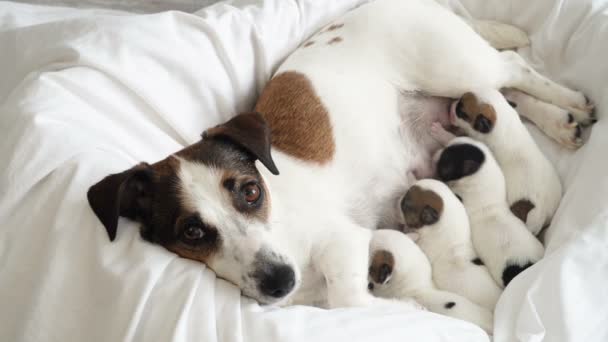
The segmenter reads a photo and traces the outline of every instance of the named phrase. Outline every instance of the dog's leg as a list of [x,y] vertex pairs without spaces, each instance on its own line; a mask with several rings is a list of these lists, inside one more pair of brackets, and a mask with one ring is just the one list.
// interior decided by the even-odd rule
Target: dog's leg
[[369,293],[368,287],[369,246],[372,232],[354,224],[341,222],[339,227],[333,226],[333,232],[328,234],[325,238],[326,243],[316,251],[313,260],[325,277],[327,288],[327,301],[329,308],[391,304],[401,306],[409,310],[423,308],[412,299],[403,299],[398,301],[378,298]]
[[506,87],[514,87],[542,100],[563,108],[572,114],[573,118],[582,125],[590,125],[596,121],[594,114],[594,107],[581,92],[572,90],[552,81],[538,73],[531,67],[527,63],[520,55],[512,51],[505,51],[500,53],[508,73],[508,79],[504,85]]
[[414,298],[427,308],[430,311],[452,317],[470,322],[477,325],[492,335],[493,329],[493,313],[489,310],[474,303],[463,297],[453,293],[430,288],[416,291]]
[[493,47],[498,50],[515,49],[530,45],[530,42],[527,33],[520,29],[514,26],[495,21],[471,19],[464,18],[462,19]]
[[520,115],[530,120],[547,135],[565,147],[572,149],[576,149],[583,145],[582,132],[581,127],[575,119],[573,115],[566,110],[556,106],[539,100],[529,95],[517,90],[511,89],[504,89],[503,94]]

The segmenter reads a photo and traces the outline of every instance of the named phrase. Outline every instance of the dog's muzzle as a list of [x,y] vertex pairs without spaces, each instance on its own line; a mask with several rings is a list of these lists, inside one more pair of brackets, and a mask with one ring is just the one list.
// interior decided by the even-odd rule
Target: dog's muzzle
[[261,293],[272,298],[283,298],[293,290],[295,283],[295,274],[291,266],[284,264],[277,264],[275,265],[271,265],[266,267],[258,281],[258,286]]
[[254,265],[253,278],[259,293],[268,298],[279,299],[285,297],[291,293],[296,284],[296,275],[293,266],[288,263],[281,257],[267,250],[262,250],[256,254]]

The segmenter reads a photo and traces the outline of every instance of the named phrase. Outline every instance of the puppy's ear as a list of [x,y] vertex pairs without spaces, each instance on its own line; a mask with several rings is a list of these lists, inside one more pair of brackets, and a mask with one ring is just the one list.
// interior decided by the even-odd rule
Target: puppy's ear
[[119,216],[135,219],[150,209],[153,189],[153,171],[150,165],[146,163],[141,163],[132,168],[121,173],[113,174],[106,177],[94,185],[88,190],[87,195],[88,201],[92,209],[107,231],[110,241],[114,240],[116,236],[117,226]]
[[507,100],[508,104],[513,108],[517,108],[517,103],[516,103],[512,101]]
[[493,126],[493,122],[487,117],[482,114],[477,115],[477,116],[473,125],[473,128],[477,131],[478,131],[482,133],[488,133],[492,130]]
[[209,129],[202,134],[203,139],[211,139],[224,138],[244,149],[261,162],[269,171],[275,175],[280,174],[271,156],[271,134],[270,129],[261,114],[255,113],[246,113],[240,114],[225,123]]

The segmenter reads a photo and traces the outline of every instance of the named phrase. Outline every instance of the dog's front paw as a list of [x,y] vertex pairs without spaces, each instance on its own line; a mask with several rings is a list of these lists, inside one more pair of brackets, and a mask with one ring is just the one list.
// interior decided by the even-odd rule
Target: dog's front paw
[[589,126],[593,124],[597,121],[595,106],[588,98],[581,93],[581,95],[584,100],[577,103],[567,108],[567,109],[573,117],[575,121],[579,123],[583,127]]
[[582,128],[580,123],[575,120],[574,114],[570,113],[566,113],[565,115],[548,133],[563,146],[570,149],[577,149],[583,145],[584,143],[582,136]]

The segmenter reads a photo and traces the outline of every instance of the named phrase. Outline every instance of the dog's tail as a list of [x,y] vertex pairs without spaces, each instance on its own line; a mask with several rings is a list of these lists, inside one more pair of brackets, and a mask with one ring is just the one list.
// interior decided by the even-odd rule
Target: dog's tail
[[491,20],[480,20],[463,18],[470,26],[492,46],[498,50],[515,49],[530,45],[530,41],[527,33],[522,30],[521,29],[511,25]]

